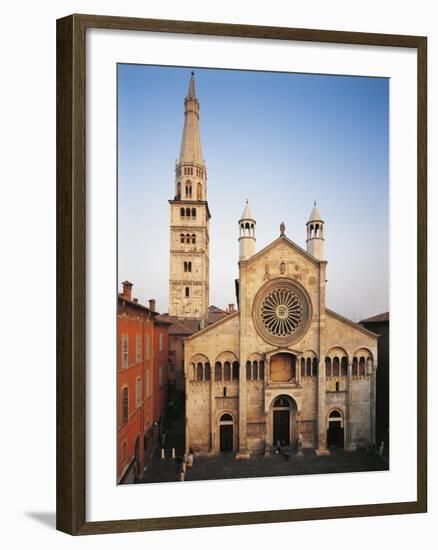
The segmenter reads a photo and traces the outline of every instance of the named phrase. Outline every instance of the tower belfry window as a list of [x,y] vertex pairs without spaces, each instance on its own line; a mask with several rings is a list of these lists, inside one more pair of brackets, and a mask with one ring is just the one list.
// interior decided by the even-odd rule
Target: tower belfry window
[[190,291],[189,287],[186,287],[185,290],[185,297],[189,297],[190,295]]

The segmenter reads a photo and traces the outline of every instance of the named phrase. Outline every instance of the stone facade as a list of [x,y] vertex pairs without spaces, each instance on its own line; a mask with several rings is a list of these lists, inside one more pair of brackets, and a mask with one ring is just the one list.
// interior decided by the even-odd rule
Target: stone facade
[[[281,236],[264,249],[239,262],[239,311],[185,339],[186,416],[186,445],[197,452],[214,453],[224,450],[234,451],[237,457],[245,457],[252,453],[269,452],[278,442],[293,447],[312,448],[323,455],[331,444],[353,449],[375,443],[375,374],[377,366],[377,335],[326,308],[326,262],[313,256],[287,238],[282,224]],[[308,248],[322,254],[322,242],[316,247],[308,242]]]
[[[210,213],[207,198],[207,170],[202,154],[199,127],[199,102],[196,96],[193,72],[185,102],[185,120],[179,160],[176,165],[175,196],[170,202],[170,251],[169,316],[174,324],[175,339],[183,341],[186,403],[186,447],[201,452],[233,451],[239,457],[268,452],[279,443],[286,446],[312,448],[323,455],[331,444],[353,449],[375,443],[375,409],[377,354],[377,335],[326,308],[326,262],[324,258],[324,222],[315,203],[306,226],[306,251],[286,237],[284,222],[280,227],[280,236],[263,250],[256,252],[256,221],[247,202],[239,222],[239,248],[238,311],[229,310],[216,322],[209,324],[209,228]],[[195,321],[200,325],[189,335],[177,330],[176,323]],[[173,356],[176,364],[183,348],[174,342]]]

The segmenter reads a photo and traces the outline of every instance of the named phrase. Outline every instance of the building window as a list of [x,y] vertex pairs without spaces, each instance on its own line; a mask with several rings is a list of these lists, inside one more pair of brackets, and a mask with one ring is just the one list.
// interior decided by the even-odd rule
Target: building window
[[136,382],[136,407],[139,407],[141,404],[141,378],[139,377],[137,377]]
[[128,352],[128,335],[122,335],[122,368],[123,370],[128,368],[129,353]]
[[196,372],[196,380],[198,381],[202,381],[204,377],[203,372],[203,367],[202,363],[198,363],[197,365]]
[[192,208],[191,213],[192,218],[196,218],[196,209],[194,208]]
[[343,356],[341,360],[341,375],[343,376],[347,376],[348,372],[348,361],[347,357]]
[[187,272],[188,268],[187,262],[185,260],[183,264],[184,272]]
[[145,358],[148,359],[150,358],[150,342],[151,344],[150,334],[146,334],[145,337]]
[[218,381],[222,380],[222,366],[220,362],[216,362],[215,367],[215,380]]
[[206,381],[210,381],[211,379],[211,368],[209,363],[206,363],[204,367],[204,376]]
[[312,376],[317,376],[318,374],[318,361],[316,357],[314,357],[312,363]]
[[326,377],[330,377],[332,374],[332,366],[331,359],[330,357],[326,357],[325,361],[326,367]]
[[226,361],[224,364],[224,380],[230,380],[231,378],[231,366],[230,362]]
[[354,375],[358,375],[358,361],[357,357],[355,357],[353,358],[352,367],[352,374]]
[[194,234],[192,234],[191,239],[192,244],[195,244],[196,242],[196,235]]
[[136,336],[136,362],[139,363],[140,363],[142,359],[141,340],[141,336],[142,335],[138,334]]
[[340,362],[338,357],[334,357],[332,365],[332,375],[335,376],[339,376],[340,374]]
[[190,295],[190,291],[189,287],[186,287],[185,290],[185,297],[189,297]]
[[163,351],[163,335],[161,332],[159,335],[159,351]]
[[150,397],[151,393],[151,373],[150,369],[147,369],[145,375],[145,398]]
[[188,270],[188,272],[191,272],[192,270],[192,263],[190,260],[187,264]]
[[122,391],[122,422],[125,423],[128,421],[129,409],[129,402],[128,389],[126,386]]
[[338,382],[336,382],[336,392],[339,392],[340,390],[340,383]]
[[232,379],[234,380],[238,380],[239,378],[239,364],[236,360],[232,365]]
[[190,217],[190,208],[186,208],[186,217]]
[[264,380],[264,361],[260,361],[259,364],[259,380]]
[[183,219],[185,216],[185,210],[186,209],[182,208],[180,210],[180,215]]
[[180,234],[180,241],[183,245],[185,242],[185,236],[184,234]]

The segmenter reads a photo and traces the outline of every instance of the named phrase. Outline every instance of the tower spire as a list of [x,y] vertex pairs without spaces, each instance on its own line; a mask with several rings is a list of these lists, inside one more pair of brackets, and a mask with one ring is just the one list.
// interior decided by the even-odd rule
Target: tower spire
[[195,98],[196,98],[195,82],[194,77],[194,71],[191,71],[191,75],[188,92],[186,97]]
[[179,162],[182,163],[197,163],[201,165],[204,164],[202,152],[199,125],[199,111],[200,109],[199,102],[196,96],[195,83],[195,76],[192,70],[187,95],[185,99],[185,114],[183,134],[181,144]]

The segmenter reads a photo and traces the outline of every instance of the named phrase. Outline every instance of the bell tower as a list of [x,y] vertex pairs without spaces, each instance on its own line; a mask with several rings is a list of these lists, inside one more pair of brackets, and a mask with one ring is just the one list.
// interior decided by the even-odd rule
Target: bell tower
[[170,201],[170,264],[169,287],[169,315],[181,318],[203,319],[207,317],[209,302],[209,221],[211,217],[207,200],[207,170],[202,154],[199,126],[199,117],[200,105],[196,96],[194,71],[192,71],[187,95],[184,102],[185,108],[184,125],[179,158],[175,168],[175,197]]

